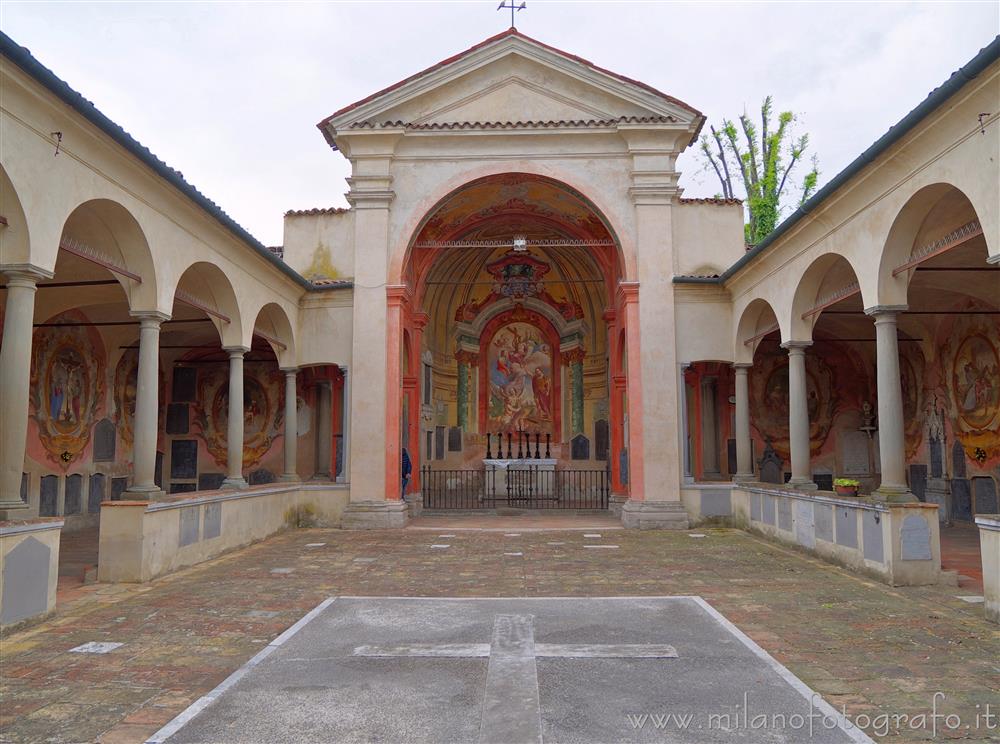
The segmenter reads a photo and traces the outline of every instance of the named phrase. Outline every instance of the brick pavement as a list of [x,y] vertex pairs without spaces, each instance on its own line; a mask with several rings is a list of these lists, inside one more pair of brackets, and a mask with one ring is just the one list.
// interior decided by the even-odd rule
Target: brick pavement
[[[587,550],[582,532],[524,532],[512,538],[502,532],[456,531],[448,539],[426,530],[356,532],[316,529],[288,531],[251,547],[145,585],[96,585],[80,587],[51,621],[4,638],[0,650],[0,742],[69,741],[138,742],[217,684],[321,600],[331,595],[524,596],[701,595],[835,706],[845,705],[849,715],[888,713],[929,714],[934,691],[947,696],[937,708],[972,722],[978,705],[1000,708],[1000,629],[982,619],[982,607],[956,600],[959,589],[944,587],[892,589],[735,530],[701,530],[707,537],[693,540],[687,533],[608,531],[601,541],[621,545],[617,550]],[[125,645],[103,656],[67,652],[87,641],[115,641]],[[985,739],[1000,733],[982,728],[940,733]],[[879,738],[888,741],[927,738],[928,732],[907,730]],[[430,549],[431,543],[448,543],[449,549]]]

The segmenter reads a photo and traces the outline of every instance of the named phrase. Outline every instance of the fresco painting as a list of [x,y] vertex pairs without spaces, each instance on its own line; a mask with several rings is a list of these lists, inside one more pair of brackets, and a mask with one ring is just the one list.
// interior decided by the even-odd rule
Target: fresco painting
[[951,333],[955,343],[946,345],[947,374],[950,385],[950,402],[954,434],[961,442],[970,459],[984,464],[1000,457],[1000,333],[996,328],[977,323],[966,323]]
[[488,420],[488,431],[503,431],[524,430],[536,432],[551,432],[553,428],[554,385],[552,379],[553,370],[552,351],[543,334],[533,325],[522,322],[514,322],[501,327],[490,340],[487,355],[489,383]]

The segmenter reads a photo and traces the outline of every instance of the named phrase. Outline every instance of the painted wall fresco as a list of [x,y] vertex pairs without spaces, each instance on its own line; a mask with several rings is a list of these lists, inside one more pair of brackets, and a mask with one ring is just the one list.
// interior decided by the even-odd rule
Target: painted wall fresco
[[[102,410],[106,386],[106,354],[100,335],[93,327],[69,326],[60,328],[44,327],[35,330],[32,353],[31,392],[31,415],[37,425],[38,435],[47,458],[64,471],[81,456],[90,443],[92,428]],[[49,323],[87,322],[86,316],[76,311],[69,311],[48,319]]]
[[521,429],[551,433],[554,420],[554,395],[552,350],[539,329],[525,322],[514,322],[501,327],[491,339],[486,353],[489,379],[489,397],[487,409],[487,431],[508,431]]
[[973,316],[958,318],[951,327],[942,329],[941,361],[944,381],[948,385],[947,397],[953,434],[962,444],[969,459],[983,465],[1000,461],[1000,330],[997,325]]

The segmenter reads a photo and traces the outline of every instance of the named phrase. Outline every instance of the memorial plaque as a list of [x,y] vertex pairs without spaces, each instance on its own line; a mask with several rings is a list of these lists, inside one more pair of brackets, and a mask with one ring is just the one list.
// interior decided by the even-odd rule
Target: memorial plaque
[[196,440],[172,440],[171,445],[171,465],[170,472],[171,478],[182,479],[193,479],[197,477],[198,444]]
[[972,494],[970,480],[963,478],[953,478],[951,481],[952,505],[952,518],[964,521],[971,521],[973,514]]
[[835,507],[836,543],[845,547],[858,548],[857,522],[857,515],[854,509],[839,507]]
[[762,513],[762,522],[769,525],[775,525],[775,498],[769,494],[763,494]]
[[448,428],[448,451],[453,452],[461,452],[463,447],[462,438],[463,431],[461,427],[456,426]]
[[627,448],[623,448],[619,456],[620,462],[620,473],[621,483],[624,485],[628,485],[629,481],[629,460]]
[[599,461],[607,461],[610,447],[610,434],[608,421],[601,419],[597,419],[594,425],[595,459]]
[[90,476],[88,494],[88,513],[100,513],[100,503],[106,499],[106,475],[99,473],[95,473]]
[[112,462],[115,460],[116,448],[116,429],[114,424],[110,420],[105,418],[95,424],[94,431],[93,462]]
[[589,460],[590,456],[590,441],[584,434],[578,434],[571,439],[571,459],[576,460]]
[[924,464],[911,464],[909,467],[909,486],[912,493],[921,501],[926,501],[927,479],[927,466]]
[[203,539],[209,539],[219,537],[221,533],[222,513],[222,503],[210,503],[203,506]]
[[428,429],[425,433],[426,447],[424,456],[425,460],[429,460],[433,459],[434,453],[433,445],[434,433]]
[[337,433],[334,437],[335,455],[335,476],[339,477],[343,475],[344,456],[343,435]]
[[276,480],[276,476],[270,471],[266,469],[259,469],[250,473],[248,480],[249,485],[262,485],[274,483]]
[[112,478],[111,495],[111,501],[117,501],[122,500],[123,494],[127,491],[128,483],[128,479],[124,477]]
[[762,498],[761,494],[757,493],[751,493],[751,516],[750,514],[751,521],[761,521],[762,517],[762,508],[761,504]]
[[196,483],[171,483],[169,491],[171,494],[195,492],[199,489]]
[[972,478],[973,502],[973,514],[994,514],[999,513],[996,483],[992,477],[988,476],[981,476]]
[[815,538],[829,542],[833,542],[833,507],[828,504],[820,504],[818,503],[814,505]]
[[841,433],[839,440],[841,461],[842,462],[841,471],[846,476],[871,475],[870,446],[870,439],[865,432],[848,430]]
[[900,531],[901,555],[901,560],[932,560],[930,528],[922,517],[915,515],[910,515],[904,518]]
[[196,395],[197,369],[192,367],[174,367],[173,371],[171,399],[174,402],[194,402]]
[[163,485],[163,452],[157,451],[155,456],[154,473],[154,482],[157,486],[157,487],[162,489]]
[[23,504],[28,502],[30,474],[22,472],[22,476],[20,486],[20,497]]
[[767,483],[780,484],[784,482],[783,473],[783,461],[777,454],[768,442],[765,448],[763,455],[758,463],[761,481]]
[[184,546],[198,542],[200,535],[200,506],[194,506],[179,509],[179,546]]
[[225,474],[219,473],[201,473],[198,479],[198,491],[208,491],[220,489],[222,484],[225,479]]
[[65,483],[64,510],[64,515],[73,515],[81,513],[82,505],[82,496],[83,476],[80,474],[67,475]]
[[811,476],[813,481],[817,486],[818,490],[827,491],[834,491],[833,481],[834,479],[832,473],[815,472]]
[[885,562],[881,517],[880,513],[865,510],[862,514],[862,525],[863,553],[865,559],[881,563]]
[[186,435],[189,431],[189,403],[170,403],[167,408],[166,423],[165,428],[168,435]]
[[435,460],[441,460],[445,459],[445,437],[446,427],[442,426],[435,426]]
[[965,451],[960,441],[956,440],[953,444],[952,449],[952,478],[967,478],[967,460]]
[[59,477],[54,475],[46,475],[41,478],[40,487],[39,517],[52,517],[57,516],[58,504],[58,499]]
[[716,490],[701,490],[701,513],[703,517],[722,516],[728,516],[732,513],[731,502],[731,492],[727,489],[720,489]]
[[929,452],[931,477],[938,478],[943,477],[944,463],[943,443],[940,438],[934,437],[929,438]]
[[778,498],[778,527],[784,531],[792,531],[792,500],[788,498]]
[[813,502],[800,500],[796,500],[794,505],[795,525],[795,533],[797,543],[806,548],[811,549],[815,547],[815,535],[814,506]]

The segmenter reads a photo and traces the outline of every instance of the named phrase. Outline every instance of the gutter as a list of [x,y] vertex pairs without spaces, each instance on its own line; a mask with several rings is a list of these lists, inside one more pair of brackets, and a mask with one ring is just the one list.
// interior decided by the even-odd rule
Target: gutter
[[940,86],[934,90],[920,103],[808,200],[798,208],[760,242],[728,268],[716,279],[707,279],[695,277],[674,277],[673,283],[681,284],[724,283],[755,258],[766,250],[800,221],[912,130],[925,118],[1000,58],[1000,36],[998,36],[969,62],[954,73]]
[[351,288],[347,283],[329,286],[315,285],[286,264],[217,205],[184,179],[181,173],[171,168],[104,114],[94,105],[38,61],[28,50],[0,31],[0,54],[74,110],[179,191],[220,224],[242,243],[251,248],[273,266],[305,290],[311,292]]

